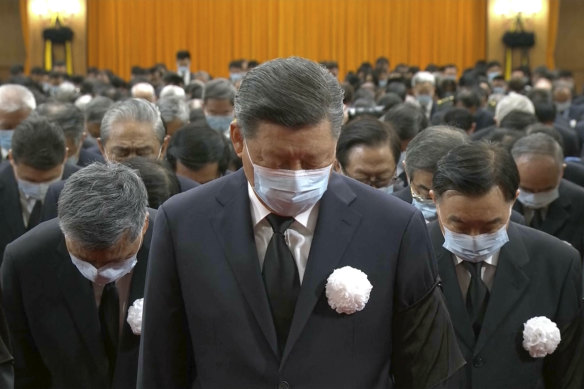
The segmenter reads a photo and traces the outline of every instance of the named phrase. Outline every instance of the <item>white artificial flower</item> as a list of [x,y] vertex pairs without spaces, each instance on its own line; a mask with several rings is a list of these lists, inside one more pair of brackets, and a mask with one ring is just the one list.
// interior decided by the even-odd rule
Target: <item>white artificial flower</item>
[[556,324],[545,316],[530,318],[524,325],[523,338],[523,348],[528,351],[531,357],[536,358],[542,358],[549,354],[552,354],[556,349],[561,340],[560,332]]
[[142,298],[134,301],[133,306],[129,307],[128,312],[127,321],[131,328],[133,333],[136,335],[140,335],[141,333],[142,318],[143,308],[143,303],[144,299]]
[[365,273],[349,266],[337,269],[328,277],[325,292],[330,306],[338,313],[352,314],[363,309],[368,301],[372,289],[372,285],[369,281]]

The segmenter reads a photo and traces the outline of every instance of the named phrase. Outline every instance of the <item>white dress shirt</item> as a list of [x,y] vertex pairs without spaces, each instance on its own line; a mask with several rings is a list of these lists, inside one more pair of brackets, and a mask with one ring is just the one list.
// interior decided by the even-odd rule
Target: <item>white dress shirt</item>
[[[492,288],[498,262],[500,250],[485,260],[481,269],[481,277],[490,292]],[[471,274],[465,267],[463,264],[463,260],[453,255],[458,282],[462,293],[463,299],[466,303],[466,297],[471,279]]]
[[21,208],[23,220],[25,227],[28,227],[28,224],[30,216],[35,205],[37,201],[36,199],[27,197],[19,188],[19,197]]
[[[300,283],[302,283],[318,216],[319,202],[309,209],[294,217],[294,221],[286,231],[284,235],[287,244],[293,256],[296,263],[299,275]],[[273,235],[273,230],[270,224],[266,218],[271,212],[261,202],[248,182],[248,193],[250,200],[250,208],[256,246],[261,269],[263,267],[264,259],[268,244]]]

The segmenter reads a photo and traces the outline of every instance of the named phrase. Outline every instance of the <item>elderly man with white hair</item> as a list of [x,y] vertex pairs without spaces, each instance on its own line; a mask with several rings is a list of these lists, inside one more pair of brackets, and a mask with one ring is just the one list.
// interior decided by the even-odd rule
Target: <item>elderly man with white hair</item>
[[11,146],[11,142],[14,130],[21,122],[25,120],[36,107],[36,102],[34,96],[31,91],[21,85],[11,84],[0,86],[0,137],[1,159],[6,157]]
[[434,114],[436,107],[434,103],[435,85],[436,82],[435,77],[431,72],[421,71],[416,73],[412,79],[412,86],[414,95],[417,102],[420,106],[428,119]]
[[512,111],[519,111],[531,114],[535,114],[535,109],[533,104],[529,98],[520,94],[513,92],[506,96],[499,101],[495,109],[495,116],[494,116],[496,123],[500,126],[501,121]]
[[131,96],[134,98],[142,98],[152,103],[156,102],[156,95],[154,87],[150,84],[145,82],[141,82],[134,85],[131,89]]

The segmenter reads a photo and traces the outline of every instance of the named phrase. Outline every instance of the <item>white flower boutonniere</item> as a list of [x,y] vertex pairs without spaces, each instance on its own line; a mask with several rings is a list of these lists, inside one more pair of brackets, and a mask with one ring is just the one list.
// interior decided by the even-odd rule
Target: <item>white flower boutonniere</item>
[[549,354],[552,354],[556,349],[561,340],[560,332],[556,324],[545,316],[530,318],[524,325],[523,338],[523,348],[528,351],[531,357],[536,358],[542,358]]
[[144,299],[142,298],[134,301],[133,306],[129,307],[128,312],[127,321],[131,328],[133,333],[136,335],[141,335],[141,329],[143,309],[143,303]]
[[328,277],[325,291],[330,307],[338,313],[352,314],[363,309],[368,301],[372,289],[372,285],[369,281],[367,276],[364,272],[346,265],[345,267],[337,269]]

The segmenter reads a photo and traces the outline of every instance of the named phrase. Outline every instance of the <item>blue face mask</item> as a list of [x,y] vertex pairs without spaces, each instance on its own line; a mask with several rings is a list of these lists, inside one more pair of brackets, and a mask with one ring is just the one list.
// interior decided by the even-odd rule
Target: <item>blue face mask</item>
[[494,254],[505,244],[509,241],[507,233],[507,226],[503,225],[500,229],[493,233],[482,234],[473,236],[457,233],[450,230],[443,226],[444,230],[444,237],[445,241],[443,247],[455,255],[462,260],[474,263],[482,262]]
[[0,147],[6,151],[10,150],[11,146],[11,142],[14,131],[15,130],[7,130],[4,129],[0,130]]
[[254,164],[249,153],[246,146],[248,157],[253,166],[254,172],[254,191],[263,202],[273,211],[282,216],[296,216],[314,206],[321,198],[327,189],[332,165],[320,169],[300,170],[271,169]]
[[504,95],[505,93],[505,88],[503,87],[494,87],[492,92],[493,94]]
[[388,194],[392,194],[394,191],[394,186],[392,183],[391,185],[383,187],[375,188],[380,191]]
[[230,73],[229,77],[232,83],[234,83],[240,80],[244,77],[244,74],[242,73]]
[[425,107],[429,105],[432,101],[432,97],[429,95],[420,95],[416,96],[416,100],[417,100],[419,104]]
[[421,211],[427,223],[436,220],[437,216],[436,211],[436,207],[435,203],[431,200],[424,200],[418,199],[413,196],[412,199],[412,205],[416,208]]
[[228,130],[232,121],[233,121],[234,117],[233,115],[227,115],[223,116],[215,115],[206,115],[206,120],[209,126],[216,131],[223,132]]
[[190,71],[189,67],[185,66],[179,66],[178,69],[178,74],[182,76],[183,75],[190,73]]
[[37,183],[28,181],[17,178],[17,182],[19,189],[24,195],[28,199],[40,200],[43,201],[45,197],[50,185],[62,179],[59,177],[49,182]]
[[492,73],[488,73],[487,75],[489,82],[492,82],[494,78],[500,75],[500,72],[490,72]]

